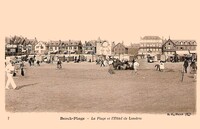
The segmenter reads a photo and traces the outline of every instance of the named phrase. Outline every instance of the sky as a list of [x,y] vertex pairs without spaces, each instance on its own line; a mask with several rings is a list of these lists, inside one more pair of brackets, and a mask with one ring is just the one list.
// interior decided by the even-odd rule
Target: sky
[[122,42],[123,40],[125,44],[134,43],[138,43],[141,37],[148,35],[158,36],[166,38],[170,37],[172,39],[190,39],[199,40],[199,22],[200,24],[199,13],[198,0],[108,0],[47,0],[49,1],[41,0],[1,0],[0,9],[0,13],[3,18],[1,21],[1,36],[6,36],[21,35],[31,39],[36,38],[41,41],[56,40],[83,40],[81,41],[98,39],[96,38],[100,37],[109,41]]

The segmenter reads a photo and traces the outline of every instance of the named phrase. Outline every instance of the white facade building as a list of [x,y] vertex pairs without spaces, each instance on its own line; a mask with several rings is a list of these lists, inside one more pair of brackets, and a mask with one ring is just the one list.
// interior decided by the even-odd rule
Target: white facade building
[[40,41],[41,42],[38,42],[35,46],[35,52],[38,54],[44,54],[45,50],[46,50],[46,46],[45,43],[44,43]]
[[98,42],[97,45],[96,51],[97,49],[96,54],[98,55],[102,55],[107,56],[105,57],[111,56],[112,52],[112,46],[113,48],[112,44],[107,41],[103,41],[105,42]]
[[140,47],[138,53],[138,55],[142,56],[147,57],[147,55],[155,56],[159,54],[162,54],[162,39],[158,36],[146,36],[142,38],[141,37],[140,43]]

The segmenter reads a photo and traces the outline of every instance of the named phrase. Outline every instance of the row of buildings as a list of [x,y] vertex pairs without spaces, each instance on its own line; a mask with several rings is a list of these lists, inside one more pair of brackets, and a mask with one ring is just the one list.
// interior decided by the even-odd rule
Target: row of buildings
[[5,43],[5,49],[6,55],[10,55],[31,54],[38,54],[42,55],[47,54],[65,54],[70,56],[72,54],[84,54],[95,55],[112,56],[116,56],[120,58],[128,57],[132,56],[140,58],[145,58],[150,55],[151,56],[155,56],[159,57],[161,55],[172,56],[176,54],[183,56],[192,53],[196,53],[196,50],[197,44],[195,40],[179,40],[165,39],[161,38],[158,36],[147,36],[141,37],[140,42],[135,44],[131,44],[128,46],[124,45],[124,42],[120,43],[110,42],[106,40],[102,40],[99,38],[96,40],[85,41],[83,44],[80,40],[74,40],[60,41],[62,40],[55,41],[51,41],[45,42],[41,41],[37,41],[37,39],[28,39],[21,36],[15,36],[13,37],[6,37]]
[[196,52],[197,46],[197,42],[194,40],[173,40],[169,38],[169,39],[162,39],[158,36],[144,36],[146,37],[142,37],[140,41],[140,45],[138,53],[138,57],[143,58],[147,57],[149,55],[153,57],[161,58],[160,57],[160,55],[164,55],[168,58],[173,57],[176,55],[183,57],[183,56],[192,55],[196,55],[197,51]]

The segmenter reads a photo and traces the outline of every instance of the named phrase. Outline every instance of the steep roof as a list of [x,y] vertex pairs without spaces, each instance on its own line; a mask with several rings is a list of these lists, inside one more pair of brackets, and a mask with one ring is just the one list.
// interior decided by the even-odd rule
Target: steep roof
[[196,41],[194,40],[172,40],[170,39],[166,40],[167,39],[163,40],[163,41],[162,45],[167,44],[165,43],[171,42],[175,44],[176,45],[196,45]]
[[121,43],[116,44],[113,48],[113,49],[118,46],[120,45],[124,47],[125,49],[126,47]]
[[40,42],[37,42],[36,46],[41,45],[45,45],[46,43],[42,41],[38,41]]
[[194,40],[171,40],[177,45],[196,45],[196,41]]
[[174,44],[175,45],[177,45],[173,42],[174,41],[170,39],[166,40],[167,39],[163,40],[162,45],[162,46],[165,45],[165,44],[170,42]]
[[50,41],[49,40],[48,45],[54,46],[63,45],[81,45],[82,44],[81,40],[68,40],[64,41],[58,40],[60,41]]

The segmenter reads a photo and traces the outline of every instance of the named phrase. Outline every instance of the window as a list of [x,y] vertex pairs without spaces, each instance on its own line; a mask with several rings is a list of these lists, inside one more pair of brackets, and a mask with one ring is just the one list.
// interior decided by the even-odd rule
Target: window
[[188,50],[188,47],[185,47],[185,50]]
[[170,45],[170,43],[167,44]]
[[180,47],[180,50],[183,50],[183,47]]

